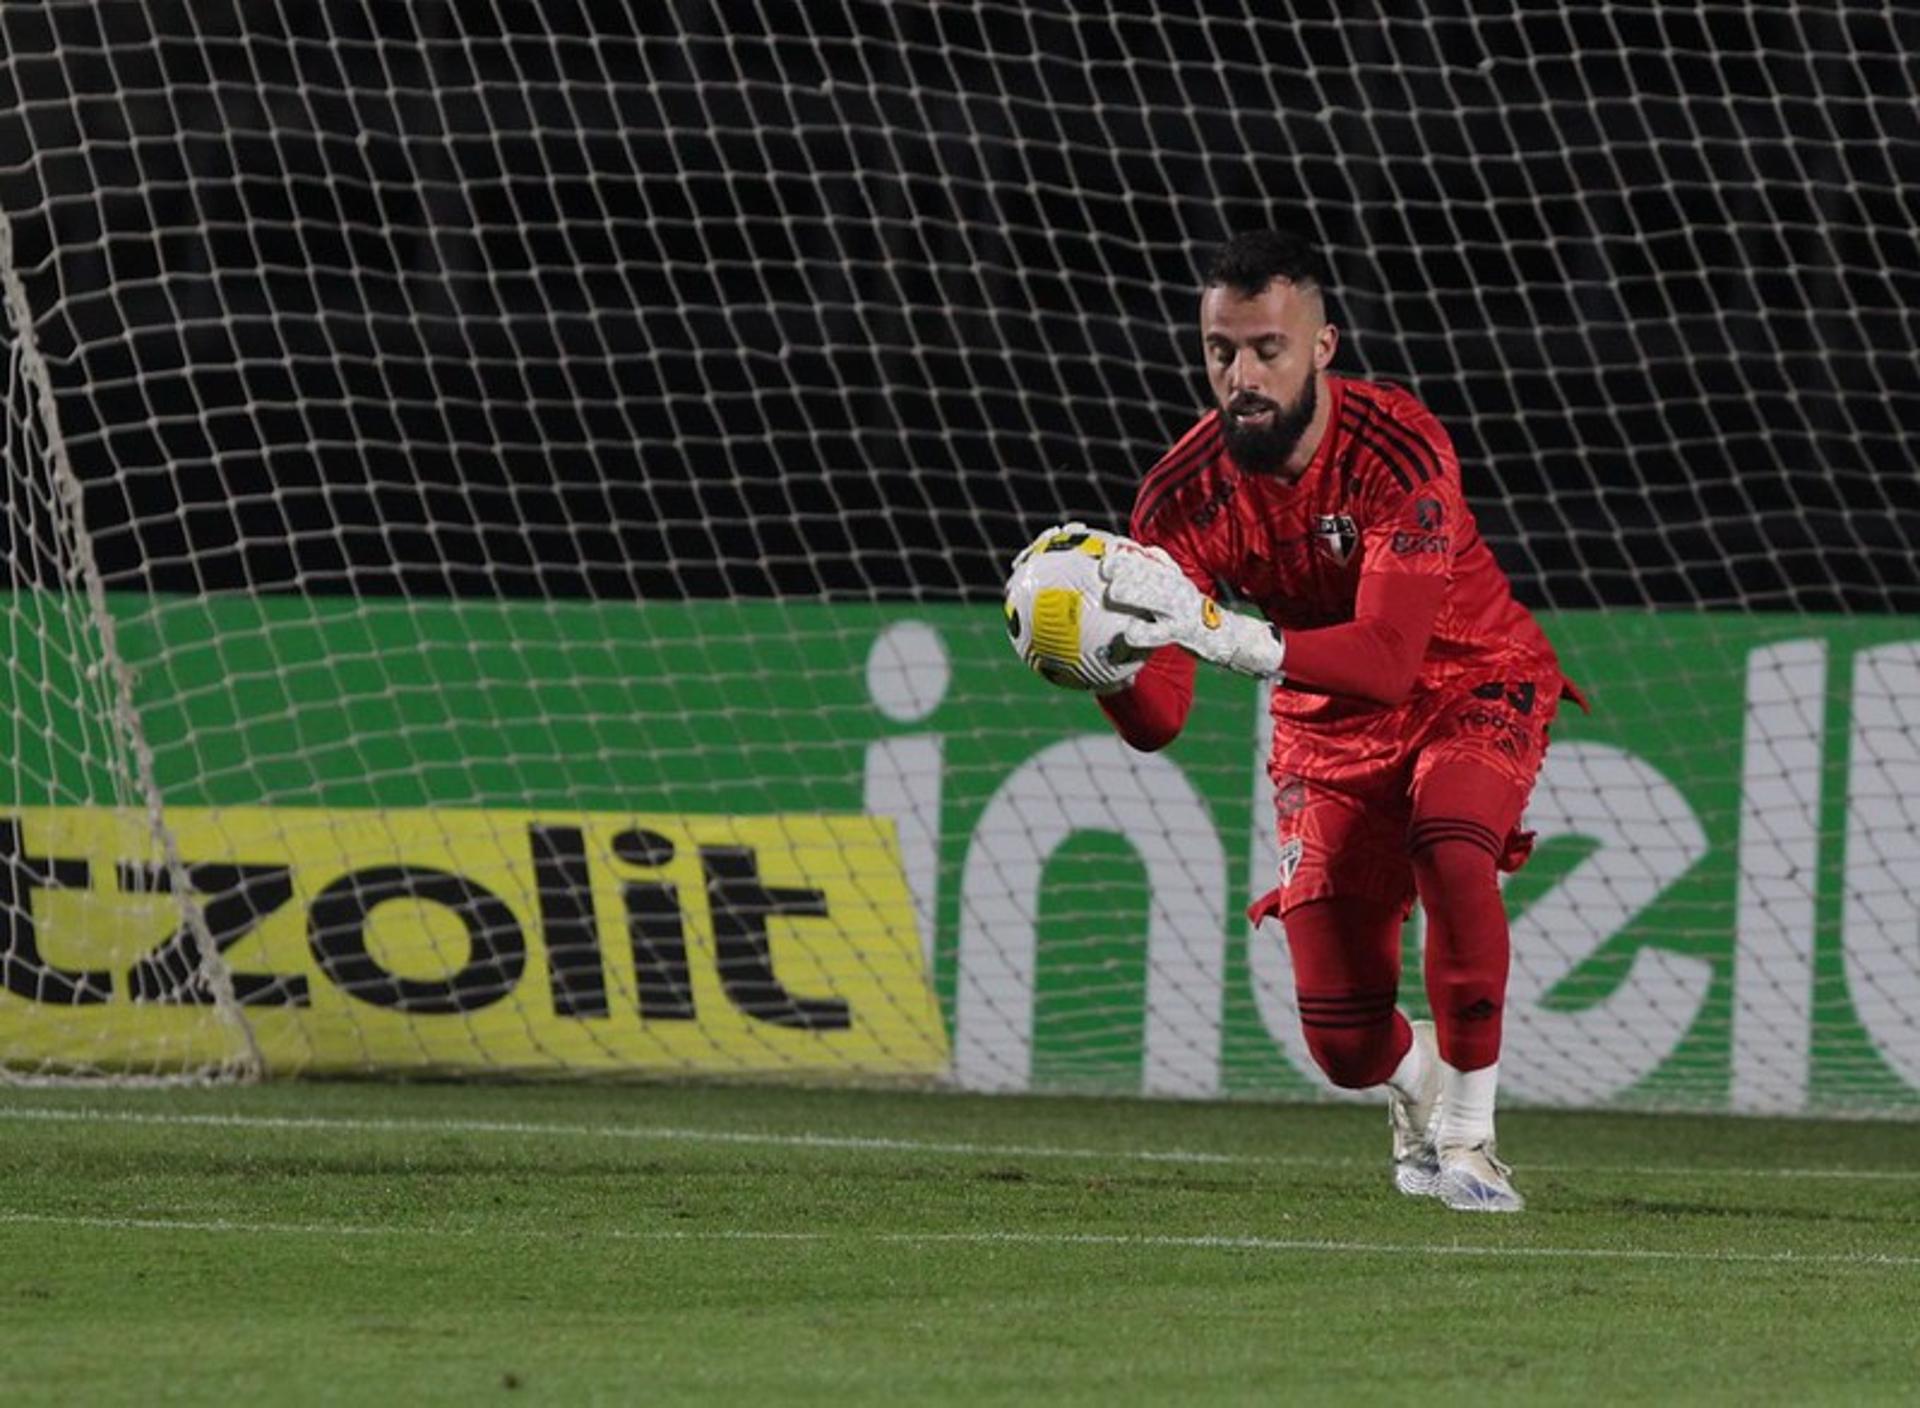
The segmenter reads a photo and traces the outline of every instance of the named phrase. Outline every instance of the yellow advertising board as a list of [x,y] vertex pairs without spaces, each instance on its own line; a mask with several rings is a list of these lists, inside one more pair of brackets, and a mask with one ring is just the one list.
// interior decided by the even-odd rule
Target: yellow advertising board
[[[44,1063],[139,1069],[207,1065],[231,1050],[238,1036],[213,1003],[196,957],[205,939],[219,949],[248,1028],[271,1072],[632,1070],[665,1073],[932,1075],[947,1069],[947,1038],[927,974],[891,821],[866,816],[721,816],[442,810],[168,809],[180,865],[163,862],[141,815],[94,808],[24,809],[0,821],[12,932],[0,958],[0,1061],[17,1069]],[[205,926],[183,925],[175,879],[186,876]]]

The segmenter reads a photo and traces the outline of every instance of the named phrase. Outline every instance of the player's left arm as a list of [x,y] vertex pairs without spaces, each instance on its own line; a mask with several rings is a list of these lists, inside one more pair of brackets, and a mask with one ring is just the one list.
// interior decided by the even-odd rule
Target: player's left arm
[[1446,582],[1424,574],[1362,570],[1357,595],[1355,620],[1335,626],[1286,632],[1284,686],[1296,690],[1351,699],[1386,709],[1399,705],[1413,686],[1446,594]]
[[1351,699],[1386,709],[1400,704],[1412,688],[1453,580],[1456,546],[1468,521],[1457,457],[1444,430],[1430,414],[1393,425],[1375,441],[1388,448],[1373,467],[1362,503],[1361,566],[1353,620],[1334,627],[1287,632],[1285,682],[1289,688]]

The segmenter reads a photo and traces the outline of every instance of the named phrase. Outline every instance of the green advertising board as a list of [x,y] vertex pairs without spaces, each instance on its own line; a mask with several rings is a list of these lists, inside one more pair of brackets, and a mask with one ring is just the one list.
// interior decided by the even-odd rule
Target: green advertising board
[[[1051,688],[1014,661],[993,608],[754,601],[623,605],[226,597],[159,599],[113,597],[116,641],[159,793],[169,809],[571,813],[585,816],[874,817],[891,824],[956,1083],[980,1089],[1081,1089],[1207,1096],[1326,1096],[1295,1032],[1285,951],[1273,927],[1249,933],[1244,906],[1273,883],[1262,699],[1244,680],[1203,677],[1187,733],[1162,755],[1136,755],[1119,743],[1090,699]],[[1517,1101],[1890,1114],[1920,1109],[1920,669],[1920,621],[1893,619],[1572,613],[1542,618],[1594,711],[1563,710],[1529,820],[1542,844],[1506,892],[1516,940],[1502,1083]],[[36,624],[13,653],[5,714],[14,809],[137,804],[139,761],[112,727],[114,681],[71,601],[19,595],[11,620]],[[1417,975],[1418,916],[1406,940]]]

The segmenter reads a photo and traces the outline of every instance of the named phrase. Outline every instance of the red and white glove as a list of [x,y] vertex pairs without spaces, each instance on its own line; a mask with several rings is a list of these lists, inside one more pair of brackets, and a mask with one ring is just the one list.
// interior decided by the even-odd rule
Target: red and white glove
[[1129,648],[1145,652],[1174,643],[1202,660],[1250,677],[1279,680],[1285,651],[1279,629],[1245,614],[1222,610],[1214,600],[1197,589],[1163,549],[1128,544],[1134,550],[1108,553],[1099,562],[1108,606],[1143,618],[1127,627],[1124,637]]

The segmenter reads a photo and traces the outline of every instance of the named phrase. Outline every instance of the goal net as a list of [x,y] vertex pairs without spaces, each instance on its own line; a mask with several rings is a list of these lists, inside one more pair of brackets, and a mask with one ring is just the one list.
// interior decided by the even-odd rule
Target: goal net
[[[1516,940],[1502,1083],[1517,1101],[1796,1112],[1912,1112],[1920,1096],[1920,484],[1917,475],[1914,7],[1445,6],[1332,20],[1169,0],[1088,10],[995,4],[276,4],[0,5],[0,234],[8,564],[0,822],[0,1066],[10,1079],[367,1072],[736,1074],[951,1080],[966,1087],[1302,1097],[1324,1093],[1299,1040],[1284,945],[1243,918],[1276,869],[1260,700],[1244,682],[1205,678],[1187,734],[1166,754],[1131,754],[1084,699],[1046,687],[1007,651],[997,597],[1010,554],[1050,522],[1122,523],[1140,474],[1203,407],[1193,330],[1198,265],[1226,232],[1283,220],[1330,252],[1343,372],[1409,384],[1450,426],[1485,536],[1597,707],[1562,719],[1529,815],[1540,847],[1506,892]],[[1419,1009],[1417,918],[1403,997]]]

